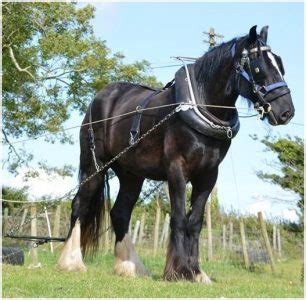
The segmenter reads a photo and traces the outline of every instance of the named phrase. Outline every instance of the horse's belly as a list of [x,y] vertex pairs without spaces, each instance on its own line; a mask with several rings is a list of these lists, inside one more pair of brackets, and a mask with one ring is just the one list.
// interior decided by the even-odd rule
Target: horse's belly
[[130,154],[127,160],[122,161],[122,165],[129,169],[128,170],[136,175],[155,180],[166,180],[167,178],[166,173],[166,169],[163,163],[163,147],[156,141],[150,140],[152,141],[148,140],[145,144],[139,145],[139,147],[136,146],[134,153]]

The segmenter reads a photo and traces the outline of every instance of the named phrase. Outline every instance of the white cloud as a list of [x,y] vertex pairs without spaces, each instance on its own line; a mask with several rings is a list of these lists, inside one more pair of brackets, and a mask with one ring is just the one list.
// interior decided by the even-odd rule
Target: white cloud
[[49,196],[52,198],[61,197],[71,189],[77,184],[77,179],[73,177],[66,177],[64,178],[56,174],[49,175],[43,170],[37,170],[40,176],[33,178],[31,178],[27,181],[24,180],[26,173],[30,170],[27,168],[22,168],[17,176],[13,176],[12,174],[8,174],[3,180],[3,185],[15,188],[19,188],[28,187],[28,191],[30,200],[38,200],[45,196]]
[[260,200],[253,203],[248,206],[248,211],[252,214],[258,215],[256,214],[261,211],[267,218],[272,212],[271,204],[269,202],[262,200]]
[[249,205],[247,209],[249,213],[257,215],[257,213],[261,211],[265,216],[266,217],[270,216],[272,212],[272,207],[270,202],[269,202],[260,195],[259,194],[255,194],[254,193],[253,198],[256,201]]
[[284,219],[288,220],[293,222],[298,221],[298,215],[297,215],[295,210],[293,209],[285,209],[283,210],[282,210],[281,214]]

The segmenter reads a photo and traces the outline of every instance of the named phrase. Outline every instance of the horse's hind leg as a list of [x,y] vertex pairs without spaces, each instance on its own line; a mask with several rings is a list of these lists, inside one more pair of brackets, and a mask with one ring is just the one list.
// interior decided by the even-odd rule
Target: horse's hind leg
[[110,213],[113,227],[116,235],[115,250],[115,263],[114,270],[117,275],[132,277],[136,275],[141,275],[145,276],[149,274],[136,253],[133,245],[128,233],[128,229],[132,211],[139,196],[144,179],[131,175],[124,174],[119,176],[120,188],[116,201]]
[[[98,174],[89,181],[80,187],[72,202],[71,224],[67,239],[58,262],[58,266],[61,270],[72,271],[86,271],[86,267],[83,262],[81,248],[81,246],[84,253],[90,246],[94,251],[98,240],[99,223],[102,210],[103,200],[104,176],[103,174]],[[83,177],[89,176],[91,174],[95,171],[91,168],[85,173],[83,170]]]

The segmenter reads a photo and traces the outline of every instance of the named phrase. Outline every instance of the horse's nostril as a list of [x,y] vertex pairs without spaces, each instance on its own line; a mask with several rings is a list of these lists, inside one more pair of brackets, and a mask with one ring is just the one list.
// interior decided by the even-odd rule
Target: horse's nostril
[[280,117],[280,118],[282,121],[286,121],[290,116],[290,111],[285,111],[287,112],[282,113]]

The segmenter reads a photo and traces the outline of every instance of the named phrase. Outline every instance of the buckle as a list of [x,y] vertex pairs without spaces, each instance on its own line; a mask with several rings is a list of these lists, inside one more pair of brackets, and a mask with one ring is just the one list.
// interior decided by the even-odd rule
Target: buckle
[[138,135],[138,132],[136,131],[130,131],[129,146],[130,144],[130,146],[134,144]]
[[262,104],[264,105],[262,106],[264,110],[264,111],[266,114],[270,112],[272,109],[272,108],[270,103],[264,103],[266,104]]
[[268,91],[266,87],[266,86],[263,85],[262,87],[261,85],[259,90],[264,96]]

